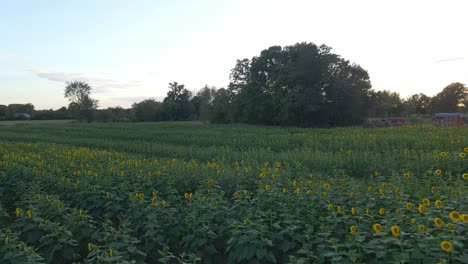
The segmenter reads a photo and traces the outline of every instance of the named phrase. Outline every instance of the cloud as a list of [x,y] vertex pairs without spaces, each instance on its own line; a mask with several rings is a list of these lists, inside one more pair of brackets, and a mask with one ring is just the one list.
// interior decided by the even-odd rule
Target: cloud
[[35,73],[38,77],[47,79],[51,81],[59,82],[64,83],[74,81],[81,81],[85,82],[89,84],[93,87],[93,92],[98,93],[105,93],[110,92],[117,89],[125,89],[132,88],[143,85],[143,80],[118,80],[110,78],[104,78],[99,76],[81,73],[69,73],[50,69],[44,68],[36,68],[34,69],[30,69],[31,72]]
[[465,60],[465,58],[463,57],[454,57],[452,58],[446,58],[435,61],[437,63],[451,62],[456,61]]

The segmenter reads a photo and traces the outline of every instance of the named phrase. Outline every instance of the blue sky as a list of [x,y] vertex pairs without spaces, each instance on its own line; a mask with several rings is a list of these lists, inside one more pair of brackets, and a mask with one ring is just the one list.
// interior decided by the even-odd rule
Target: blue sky
[[331,46],[337,54],[368,69],[374,89],[398,91],[403,97],[420,92],[433,95],[453,81],[468,83],[468,42],[466,12],[468,5],[463,0],[433,1],[405,1],[337,0],[325,1],[301,0],[279,1],[273,0],[201,1],[146,1],[96,0],[66,1],[0,0],[0,104],[32,102],[38,109],[62,107],[68,103],[63,94],[65,82],[77,79],[87,81],[93,88],[93,97],[99,99],[101,107],[120,105],[126,107],[145,98],[163,98],[167,92],[167,83],[174,81],[185,84],[190,90],[197,90],[206,85],[221,87],[228,84],[229,73],[237,59],[250,58],[271,45],[289,45],[304,41]]

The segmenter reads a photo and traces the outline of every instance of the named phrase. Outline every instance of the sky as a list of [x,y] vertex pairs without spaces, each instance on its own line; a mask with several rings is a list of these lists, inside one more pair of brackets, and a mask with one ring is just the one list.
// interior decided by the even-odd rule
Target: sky
[[115,106],[130,107],[132,103],[149,98],[160,100],[166,96],[169,82],[177,81],[193,92],[205,86],[227,87],[229,80],[229,74],[237,59],[250,58],[259,55],[261,51],[275,45],[286,46],[301,42],[311,42],[317,45],[325,44],[342,57],[361,66],[369,72],[373,89],[396,91],[403,97],[422,92],[432,96],[454,81],[468,84],[468,1],[396,0],[330,0],[326,1],[304,0],[171,0],[86,0],[74,1],[52,0],[0,0],[0,104],[31,103],[38,109],[56,109],[69,104],[63,93],[67,82],[77,80],[85,81],[93,87],[92,97],[98,99],[100,108]]

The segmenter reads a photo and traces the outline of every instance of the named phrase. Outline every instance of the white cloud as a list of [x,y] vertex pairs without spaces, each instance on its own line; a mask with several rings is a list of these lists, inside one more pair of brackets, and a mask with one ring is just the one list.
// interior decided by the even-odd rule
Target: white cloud
[[143,80],[126,80],[100,77],[95,74],[73,73],[66,72],[45,68],[35,68],[29,70],[34,73],[39,77],[47,79],[51,81],[59,82],[64,83],[74,81],[76,80],[85,82],[89,84],[93,87],[93,92],[98,93],[108,93],[114,91],[118,89],[128,89],[137,87],[143,85]]

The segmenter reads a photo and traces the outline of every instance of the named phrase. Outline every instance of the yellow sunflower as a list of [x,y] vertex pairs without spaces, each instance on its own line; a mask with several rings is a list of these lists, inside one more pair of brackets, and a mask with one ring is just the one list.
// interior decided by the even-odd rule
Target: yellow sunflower
[[424,233],[426,229],[425,225],[420,225],[419,224],[418,231],[422,233],[423,231]]
[[376,222],[373,226],[373,228],[376,233],[380,233],[382,229],[381,225],[377,223]]
[[468,214],[462,214],[461,218],[463,222],[468,222]]
[[438,218],[434,218],[434,224],[438,227],[442,227],[444,223],[443,220],[437,217]]
[[454,211],[452,211],[449,215],[452,220],[456,222],[459,221],[460,221],[461,216],[460,215],[458,212]]
[[425,213],[426,209],[425,209],[424,205],[420,204],[418,207],[418,211],[421,213]]
[[445,252],[449,252],[452,251],[453,247],[451,243],[447,241],[442,241],[440,244],[441,249],[445,251]]
[[435,172],[436,175],[441,175],[442,171],[440,169],[436,169]]
[[391,232],[393,236],[399,236],[400,234],[400,228],[397,226],[395,225],[391,227]]
[[357,229],[355,225],[351,225],[350,228],[350,233],[354,234],[355,233],[357,232]]
[[423,200],[423,204],[426,205],[430,205],[430,200],[426,198],[424,199]]
[[380,208],[379,210],[379,214],[382,215],[386,214],[385,213],[385,209],[384,208]]
[[441,200],[436,200],[435,203],[436,206],[440,208],[441,206],[442,208],[442,204]]
[[468,180],[468,173],[464,173],[463,172],[462,177],[464,180]]

